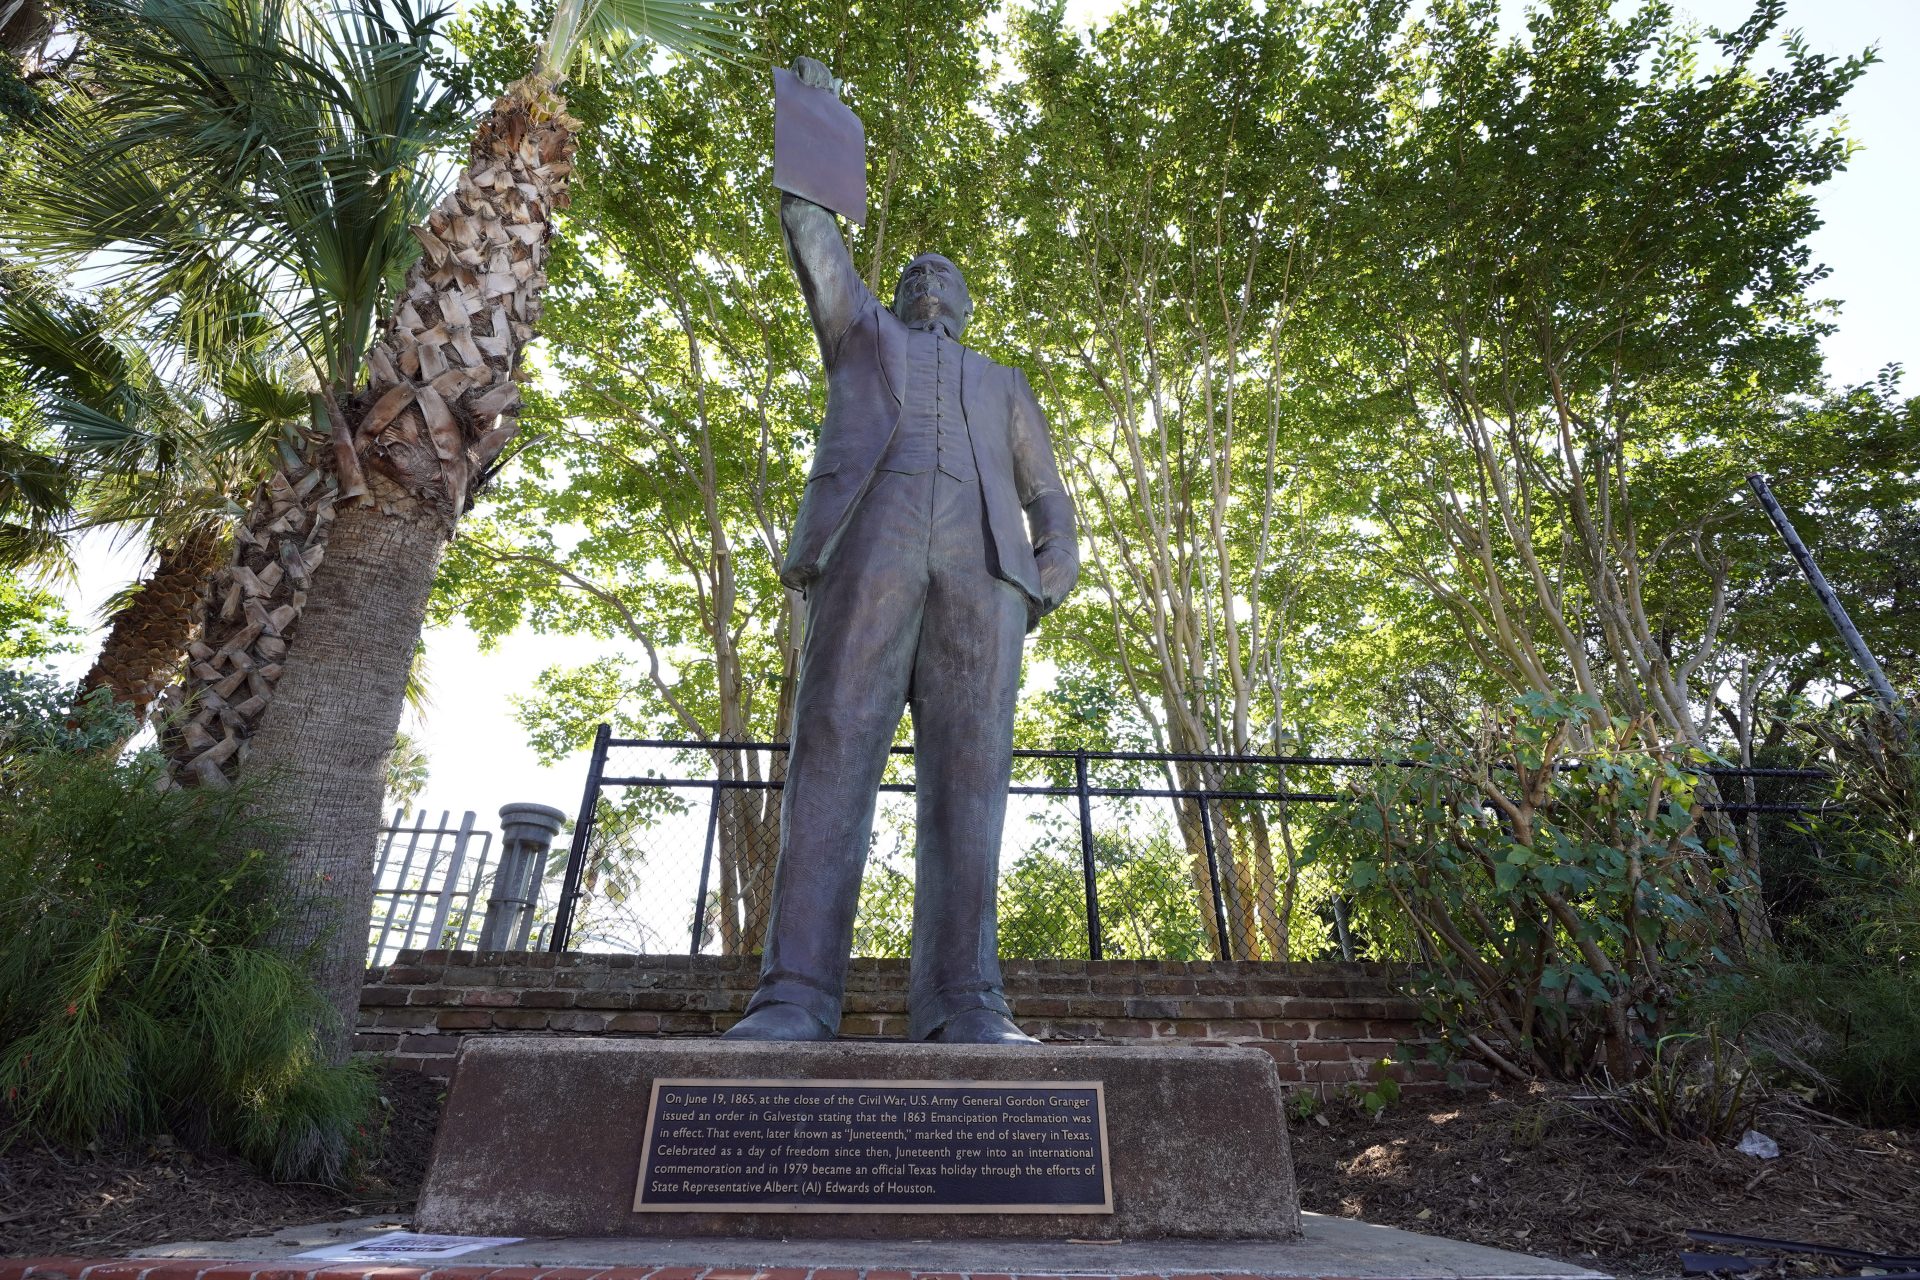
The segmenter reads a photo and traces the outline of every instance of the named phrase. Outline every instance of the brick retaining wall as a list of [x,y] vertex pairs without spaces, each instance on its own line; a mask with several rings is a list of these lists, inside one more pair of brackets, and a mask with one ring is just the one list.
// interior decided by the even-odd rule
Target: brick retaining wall
[[[1398,992],[1399,969],[1377,965],[1229,962],[1006,960],[1006,990],[1017,1022],[1041,1040],[1252,1046],[1272,1054],[1284,1083],[1337,1086],[1362,1078],[1399,1043],[1422,1041],[1413,1002]],[[356,1048],[430,1074],[445,1076],[461,1038],[472,1035],[714,1035],[738,1019],[758,976],[758,957],[687,957],[499,952],[407,951],[391,967],[371,971],[362,1001]],[[904,1037],[907,961],[858,959],[852,962],[842,1035],[857,1037]],[[1442,1084],[1445,1074],[1425,1063],[1395,1068],[1403,1082],[1417,1086]]]

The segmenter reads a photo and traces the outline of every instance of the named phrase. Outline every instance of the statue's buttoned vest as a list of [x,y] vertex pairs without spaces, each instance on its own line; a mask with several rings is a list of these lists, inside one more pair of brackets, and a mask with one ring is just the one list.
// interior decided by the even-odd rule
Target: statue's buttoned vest
[[920,474],[937,469],[955,480],[970,481],[978,478],[960,394],[962,347],[938,329],[907,329],[904,362],[907,384],[903,396],[900,419],[876,469],[903,474]]
[[[1042,594],[1023,506],[1039,476],[1029,464],[1047,442],[1015,436],[1016,398],[1032,399],[1023,377],[951,339],[909,328],[871,297],[837,343],[838,355],[829,366],[827,408],[807,485],[792,528],[780,576],[785,585],[804,591],[828,562],[847,523],[877,473],[901,468],[883,461],[899,440],[902,449],[920,451],[917,442],[932,441],[935,460],[924,467],[956,477],[969,462],[978,478],[989,531],[994,572],[1034,601]],[[940,384],[930,397],[915,369],[916,357],[932,356]],[[905,465],[919,465],[910,452]],[[943,421],[947,448],[940,445]]]

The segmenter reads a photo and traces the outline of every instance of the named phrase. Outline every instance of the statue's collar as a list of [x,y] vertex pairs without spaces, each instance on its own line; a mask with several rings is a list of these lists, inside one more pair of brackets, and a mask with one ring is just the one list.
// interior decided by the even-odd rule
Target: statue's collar
[[958,341],[959,335],[949,317],[936,316],[917,323],[906,323],[909,329],[921,332],[937,332],[954,341]]

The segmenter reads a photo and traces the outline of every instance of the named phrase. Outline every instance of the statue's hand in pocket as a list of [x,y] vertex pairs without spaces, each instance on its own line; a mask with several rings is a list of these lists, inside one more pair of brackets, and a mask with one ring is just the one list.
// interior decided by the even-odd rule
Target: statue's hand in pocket
[[1070,541],[1047,544],[1036,551],[1036,564],[1039,576],[1040,598],[1036,605],[1030,606],[1030,628],[1038,619],[1058,606],[1076,584],[1080,568],[1077,547]]

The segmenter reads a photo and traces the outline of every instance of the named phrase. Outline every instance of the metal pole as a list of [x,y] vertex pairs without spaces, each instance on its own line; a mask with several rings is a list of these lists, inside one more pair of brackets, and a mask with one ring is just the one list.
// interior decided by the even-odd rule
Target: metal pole
[[698,956],[705,927],[706,907],[717,823],[718,801],[721,790],[717,785],[710,792],[710,808],[705,840],[690,946],[690,956]]
[[[404,809],[396,808],[391,825],[385,830],[386,840],[377,855],[374,882],[375,913],[369,923],[369,965],[379,965],[386,934],[386,927],[390,927],[392,914],[398,907],[398,898],[391,896],[385,887],[395,839],[402,827]],[[386,896],[385,911],[381,913],[379,899]],[[376,926],[383,926],[376,942],[373,931]]]
[[1858,665],[1865,673],[1878,701],[1904,723],[1907,717],[1905,706],[1848,616],[1843,606],[1795,530],[1762,474],[1752,473],[1746,479],[1779,532]]
[[592,831],[599,790],[611,735],[610,725],[602,724],[597,728],[582,800],[548,950],[554,953],[564,953],[570,940],[576,902]]
[[1103,960],[1103,939],[1099,909],[1090,806],[1090,794],[1087,757],[1084,751],[1076,754],[1075,767],[1078,798],[1087,933],[1090,959]]
[[519,925],[513,938],[509,941],[506,949],[514,951],[526,951],[534,949],[529,944],[540,895],[540,884],[543,876],[548,849],[541,849],[527,864],[527,877],[523,895],[525,906],[519,914]]
[[485,830],[473,833],[478,837],[481,847],[471,875],[465,876],[465,887],[458,890],[457,896],[463,900],[457,922],[450,921],[448,930],[452,945],[447,949],[463,949],[470,940],[477,945],[477,934],[472,931],[472,920],[481,886],[486,883],[491,857],[493,833]]
[[[426,831],[427,811],[422,810],[417,813],[414,825],[409,834],[409,842],[396,879],[390,900],[391,908],[383,924],[374,947],[376,963],[385,955],[389,937],[400,909],[401,899],[408,894],[407,882],[418,848],[419,840]],[[408,913],[402,944],[411,940],[415,920],[419,912],[420,899],[416,898]],[[445,829],[451,813],[444,810],[440,828]],[[437,850],[440,830],[435,830],[434,845]]]
[[1334,920],[1340,953],[1343,961],[1352,962],[1354,957],[1345,904],[1343,897],[1336,893],[1331,900],[1332,913]]
[[1205,851],[1207,859],[1219,948],[1219,960],[1231,960],[1232,956],[1209,808],[1209,793],[1203,792],[1199,795],[1200,815]]

